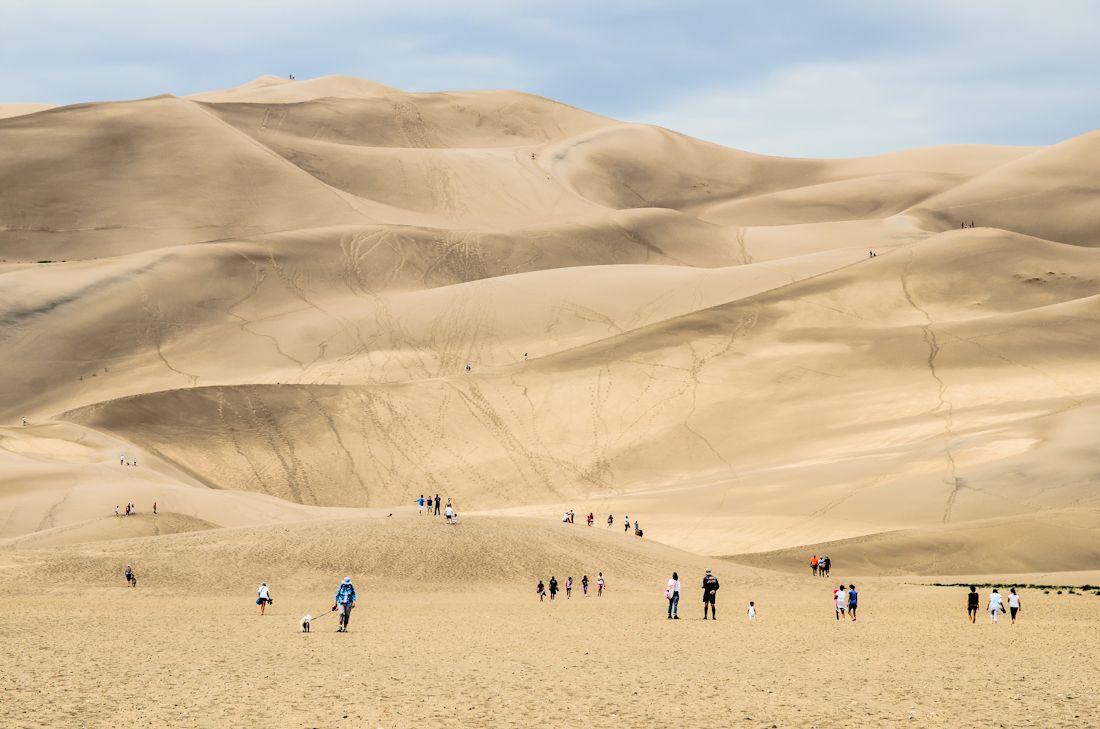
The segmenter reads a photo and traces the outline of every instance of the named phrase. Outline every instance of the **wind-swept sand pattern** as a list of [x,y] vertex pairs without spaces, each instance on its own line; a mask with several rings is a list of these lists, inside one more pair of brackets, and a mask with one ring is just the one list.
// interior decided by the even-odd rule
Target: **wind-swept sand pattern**
[[[956,589],[927,586],[934,579],[1084,584],[1100,569],[1100,494],[1094,446],[1100,433],[1100,217],[1094,132],[1049,147],[945,146],[846,160],[784,159],[724,148],[656,127],[621,122],[519,91],[411,93],[366,80],[337,76],[298,81],[269,77],[212,93],[54,107],[0,105],[0,578],[7,610],[4,703],[14,725],[279,725],[528,725],[557,718],[593,725],[664,725],[671,696],[685,725],[814,726],[837,720],[832,699],[866,724],[958,725],[959,717],[1012,716],[1022,726],[1094,725],[1098,596],[1029,588],[1020,625],[964,626]],[[295,634],[297,616],[326,609],[336,581],[349,572],[363,584],[365,603],[348,636]],[[860,582],[866,602],[860,622],[836,624],[825,583],[807,576],[812,551],[833,555],[837,579]],[[539,605],[535,581],[604,572],[610,594]],[[720,624],[697,621],[697,583],[708,566],[723,577]],[[415,512],[420,493],[453,498],[463,521],[454,527]],[[665,623],[661,593],[671,570],[684,576],[684,621]],[[37,615],[53,598],[72,606],[69,627],[53,632]],[[277,608],[259,623],[252,592],[263,578],[271,582]],[[336,638],[361,658],[353,681],[335,667]],[[139,589],[127,591],[119,575],[128,562],[139,570]],[[741,622],[748,599],[762,608],[757,626]],[[627,513],[646,531],[641,541],[621,527]],[[116,519],[113,507],[131,502],[138,514]],[[987,666],[1019,669],[1000,682]]]

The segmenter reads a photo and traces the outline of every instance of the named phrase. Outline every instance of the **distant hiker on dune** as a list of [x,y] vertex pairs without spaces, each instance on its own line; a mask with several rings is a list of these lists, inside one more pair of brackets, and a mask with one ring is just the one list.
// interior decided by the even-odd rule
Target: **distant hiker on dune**
[[335,603],[332,608],[332,611],[338,611],[339,622],[339,626],[336,632],[342,632],[346,633],[350,619],[350,615],[356,604],[356,591],[349,576],[344,579],[337,589],[335,597]]
[[716,621],[716,594],[720,587],[718,579],[713,575],[711,570],[707,568],[702,583],[704,610],[704,620],[707,619],[708,604],[710,610],[711,618]]
[[589,582],[587,575],[584,575],[581,580],[582,590],[583,594],[586,598]]
[[571,576],[567,576],[565,587],[566,594],[567,600],[571,598],[571,593],[573,585],[573,579]]
[[272,602],[269,589],[266,582],[262,582],[258,590],[258,595],[256,603],[260,609],[260,615],[263,616],[267,605]]
[[847,598],[848,602],[848,610],[849,616],[852,621],[857,621],[856,613],[858,606],[858,593],[854,584],[850,584],[848,588]]
[[613,515],[609,514],[607,520],[607,528],[609,528],[610,529],[613,525]]
[[750,601],[747,612],[748,620],[751,621],[755,621],[756,619],[757,613],[754,601]]
[[627,515],[624,520],[624,532],[628,532],[630,529],[630,519],[628,515]]
[[436,494],[434,498],[434,515],[439,517],[440,513],[441,499],[439,494]]
[[1008,597],[1008,602],[1011,620],[1012,624],[1015,624],[1017,615],[1021,608],[1020,599],[1015,588],[1010,588],[1010,593]]
[[594,515],[591,511],[587,516],[586,519],[588,528],[593,526],[594,519]]
[[546,591],[545,586],[541,578],[538,583],[536,588],[539,599],[541,603],[546,595]]
[[811,557],[810,564],[813,576],[818,576],[819,563],[819,559],[816,554]]
[[556,577],[552,576],[549,581],[549,592],[550,600],[554,602],[558,589],[558,583]]
[[597,580],[597,597],[602,597],[602,593],[604,589],[605,585],[605,581],[603,577],[602,572],[599,572]]
[[129,587],[136,587],[136,575],[131,566],[132,565],[127,565],[125,571],[125,578],[127,583]]
[[417,504],[418,502],[419,515],[423,515],[424,508],[425,502],[425,498],[422,493],[419,498]]
[[116,517],[120,516],[120,506],[118,505],[116,505],[115,510],[115,515]]
[[976,623],[976,618],[979,608],[980,596],[975,586],[970,586],[970,590],[967,596],[967,613],[971,623]]

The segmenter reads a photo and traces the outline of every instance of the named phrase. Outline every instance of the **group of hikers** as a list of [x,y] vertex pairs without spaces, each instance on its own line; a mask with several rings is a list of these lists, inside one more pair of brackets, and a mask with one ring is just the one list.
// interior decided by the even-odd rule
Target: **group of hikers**
[[811,569],[814,576],[820,576],[824,577],[828,576],[831,568],[831,559],[827,556],[819,556],[815,554],[811,557],[810,562]]
[[[121,509],[120,505],[116,505],[115,510],[115,516],[128,516],[136,513],[136,506],[128,501],[125,507],[124,513]],[[154,500],[152,507],[152,514],[157,515],[157,502]]]
[[[571,524],[575,523],[575,511],[571,509],[564,512],[561,519],[561,524]],[[636,518],[633,523],[633,529],[636,536],[645,536],[639,525],[639,523]],[[590,511],[586,517],[586,523],[588,527],[593,527],[595,519],[594,513]],[[624,516],[624,532],[629,532],[631,529],[631,521],[629,515]],[[612,528],[614,521],[614,516],[609,514],[606,521],[608,529]]]
[[[555,576],[551,576],[547,585],[540,579],[537,584],[536,591],[541,603],[547,597],[554,602],[559,591],[559,584]],[[601,597],[606,585],[603,573],[599,572],[596,581],[596,597]],[[574,583],[572,576],[567,576],[565,584],[566,599],[570,599]],[[590,583],[588,576],[584,575],[580,582],[583,596],[587,597]]]
[[[419,514],[423,515],[426,508],[429,515],[433,515],[433,507],[435,516],[440,516],[441,498],[437,493],[434,498],[430,495],[425,497],[422,493],[417,501]],[[453,524],[458,523],[458,517],[457,513],[453,507],[451,499],[449,497],[443,510],[443,514],[447,523]]]
[[[987,609],[994,624],[998,623],[998,615],[1005,613],[1005,600],[995,587],[990,594]],[[971,624],[975,623],[980,602],[980,596],[975,586],[970,586],[970,590],[967,596],[967,611]],[[1020,597],[1013,586],[1010,590],[1007,600],[1007,605],[1011,623],[1015,624],[1017,616],[1021,609]]]

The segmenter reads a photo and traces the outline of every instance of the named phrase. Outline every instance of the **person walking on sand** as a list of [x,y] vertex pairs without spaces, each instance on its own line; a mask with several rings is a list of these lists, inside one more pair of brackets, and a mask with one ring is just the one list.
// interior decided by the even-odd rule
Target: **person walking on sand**
[[350,620],[350,615],[356,604],[357,595],[350,576],[347,576],[338,587],[335,596],[335,603],[332,608],[332,611],[338,611],[339,626],[336,632],[340,632],[344,633],[348,632],[348,624]]
[[836,620],[838,621],[842,619],[845,615],[847,603],[847,592],[846,587],[841,583],[838,588],[834,592],[834,597]]
[[991,616],[992,621],[995,625],[998,621],[998,614],[1004,612],[1003,600],[997,589],[993,589],[990,596],[988,606],[988,610]]
[[597,597],[602,597],[602,592],[604,591],[605,581],[601,571],[597,577]]
[[817,576],[818,572],[819,560],[816,554],[811,557],[810,564],[813,576]]
[[624,520],[624,532],[628,532],[630,528],[630,519],[628,515],[627,514]]
[[967,596],[967,613],[971,623],[976,623],[976,618],[979,607],[980,597],[975,586],[970,586],[970,590]]
[[712,620],[717,620],[716,615],[716,593],[720,587],[718,579],[713,575],[711,570],[707,568],[702,583],[704,610],[704,621],[707,617],[708,605],[709,605]]
[[423,494],[421,494],[418,500],[418,514],[423,515],[424,508],[425,502],[425,498]]
[[546,595],[546,591],[545,586],[541,578],[538,583],[536,588],[539,599],[542,603]]
[[588,588],[589,582],[587,575],[583,575],[581,582],[582,588],[582,593],[584,597],[586,597]]
[[556,577],[552,576],[549,581],[549,592],[550,600],[553,601],[555,600],[558,589],[558,583]]
[[434,498],[434,515],[439,517],[440,513],[441,499],[439,494],[436,494]]
[[858,605],[858,593],[854,584],[850,584],[848,590],[848,611],[850,619],[853,621],[857,620],[856,614]]
[[754,601],[750,601],[747,612],[748,620],[751,622],[756,620],[757,613]]
[[1011,620],[1011,624],[1015,624],[1017,615],[1021,608],[1020,599],[1015,588],[1010,588],[1010,593],[1008,597],[1008,604]]
[[120,517],[120,506],[116,505],[114,512],[116,517]]
[[157,502],[155,501],[153,502],[152,511],[153,515],[157,515]]
[[680,599],[681,585],[677,572],[673,572],[671,577],[668,581],[666,588],[665,595],[668,602],[668,619],[678,619],[678,604]]
[[125,571],[125,578],[128,585],[130,588],[136,587],[136,575],[131,566],[132,565],[127,565]]
[[613,524],[613,515],[609,514],[608,516],[607,523],[607,527],[608,529],[612,528]]
[[586,518],[587,520],[587,525],[588,527],[592,527],[594,522],[594,514],[590,511]]
[[567,576],[565,588],[567,599],[571,599],[571,594],[573,583],[573,579],[571,576]]
[[260,614],[262,617],[265,613],[265,609],[268,604],[272,602],[269,589],[266,582],[262,582],[258,590],[257,604],[260,606]]

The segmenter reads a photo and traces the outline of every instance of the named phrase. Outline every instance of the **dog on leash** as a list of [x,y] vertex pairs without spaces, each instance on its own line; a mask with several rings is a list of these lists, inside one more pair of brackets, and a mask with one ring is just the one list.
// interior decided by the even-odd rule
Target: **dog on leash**
[[301,630],[305,633],[309,633],[310,631],[311,622],[313,618],[311,615],[307,614],[302,617],[300,622]]

